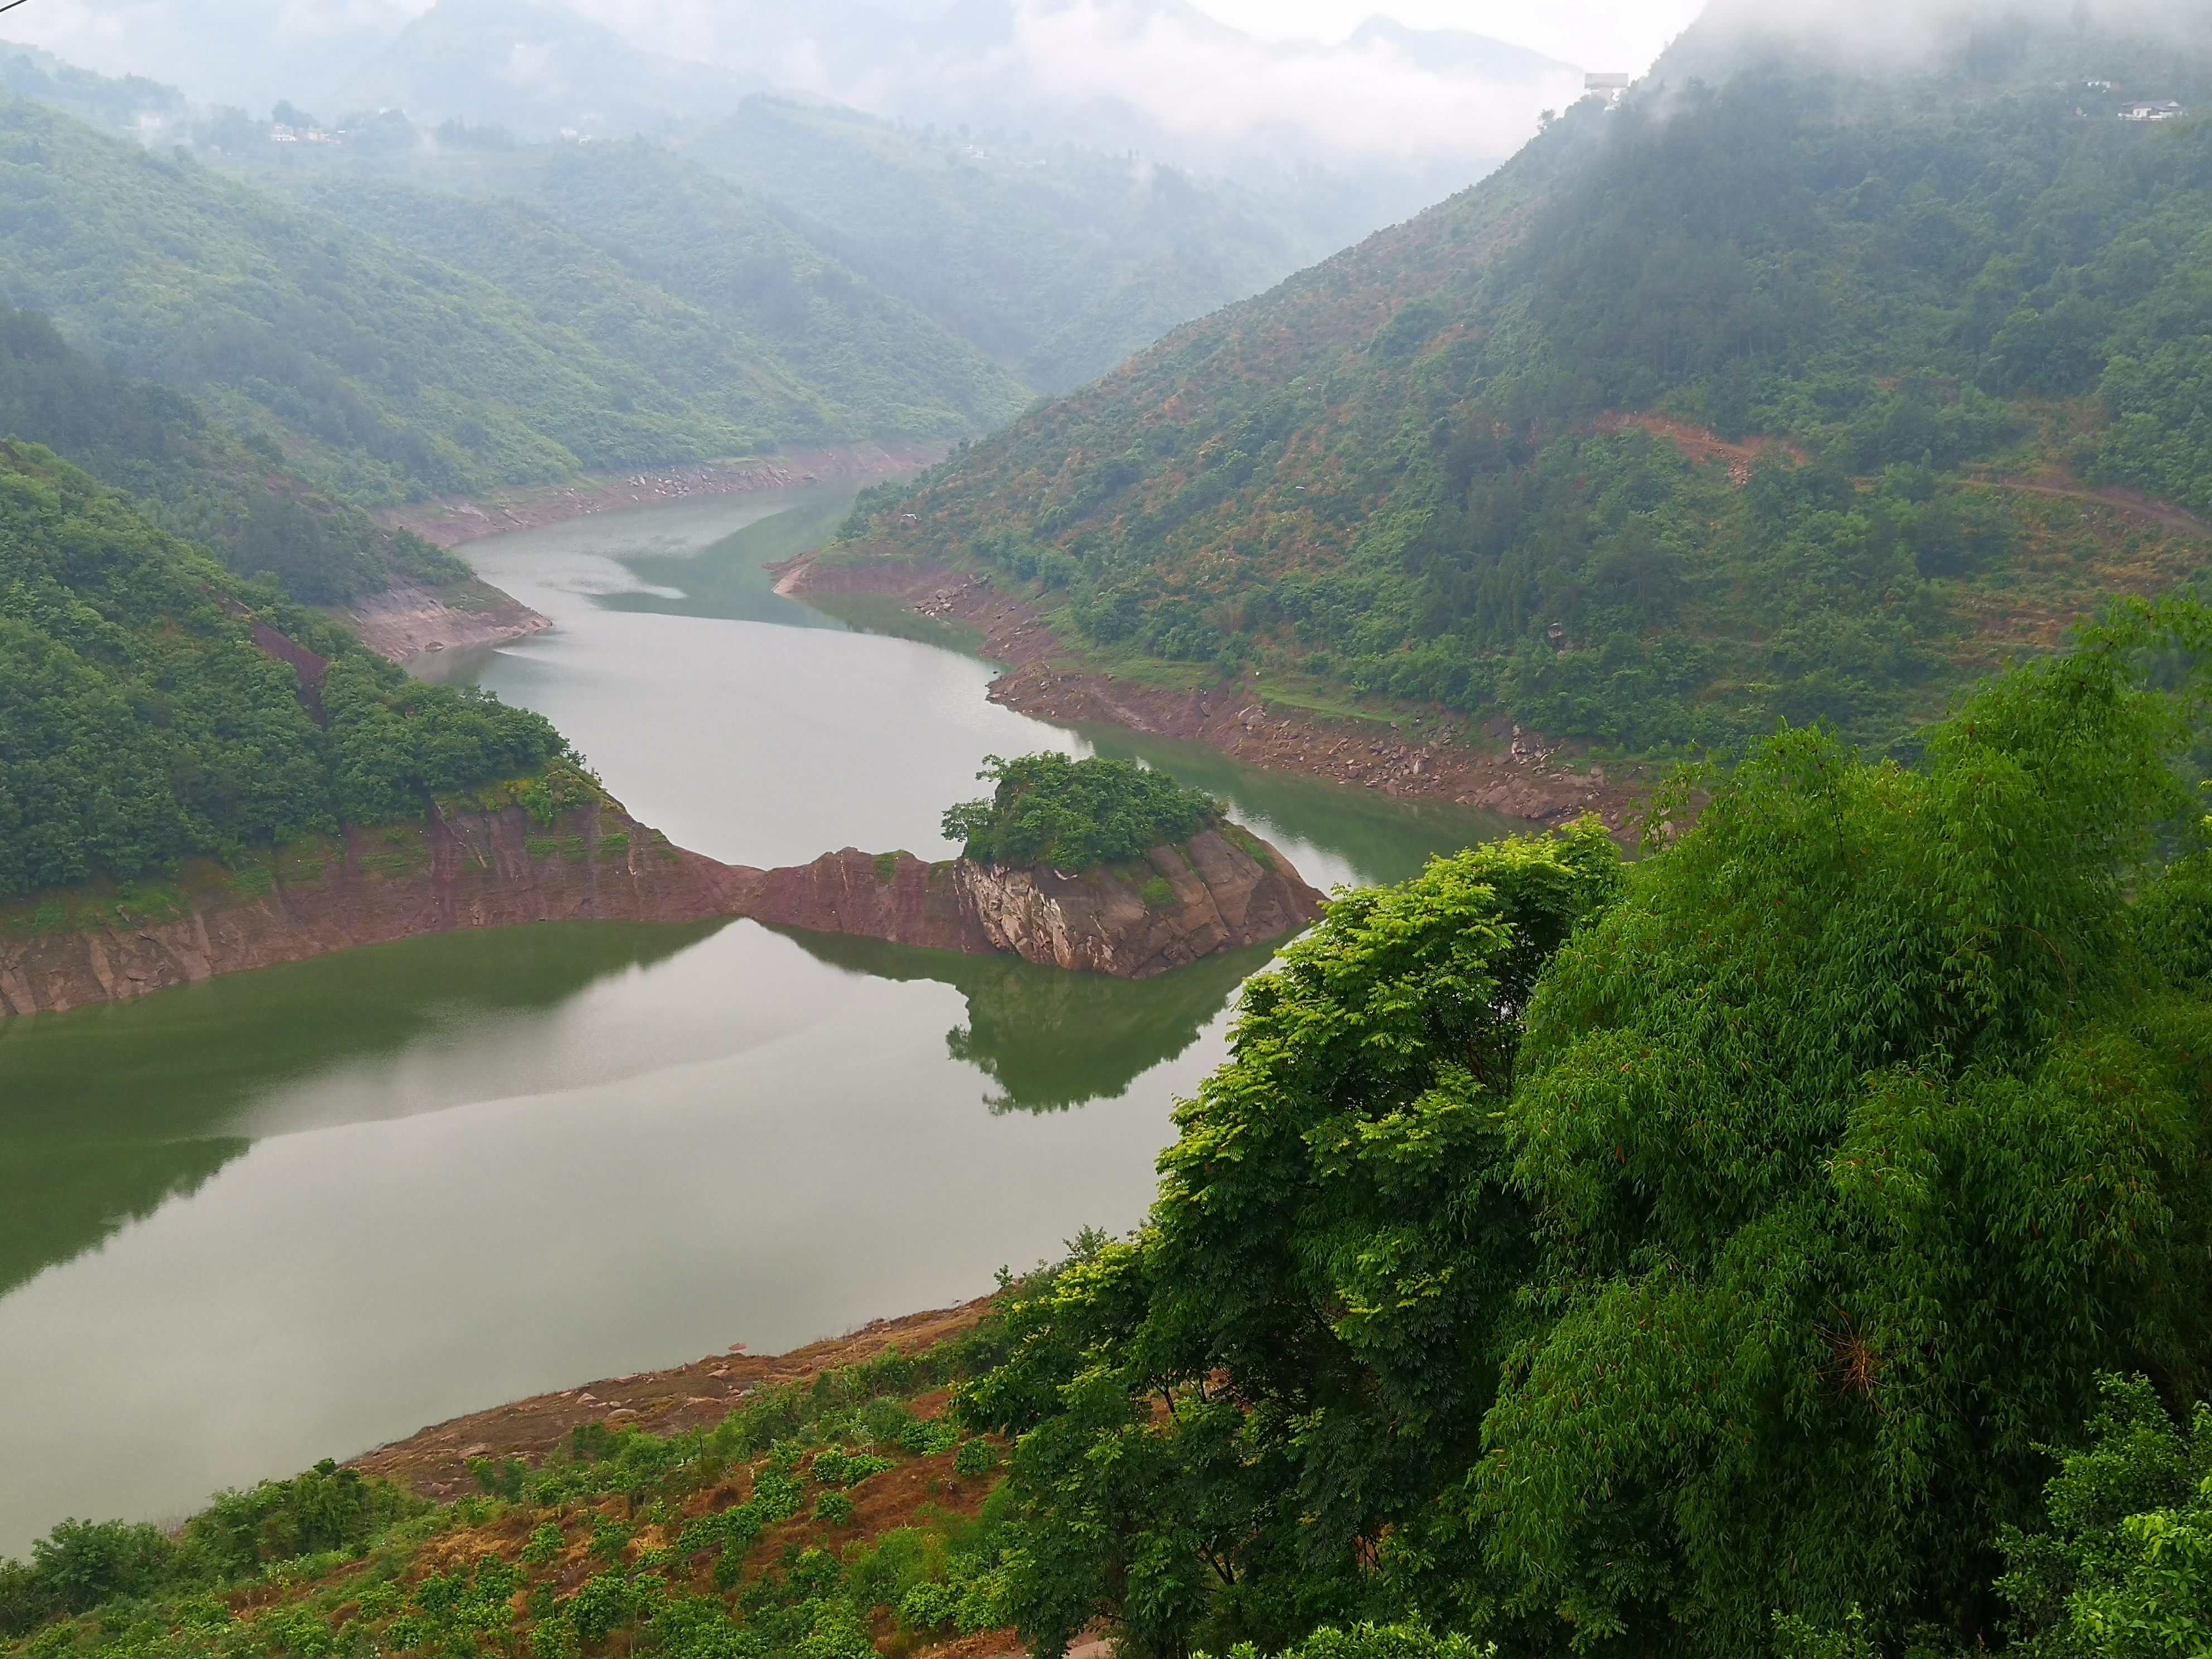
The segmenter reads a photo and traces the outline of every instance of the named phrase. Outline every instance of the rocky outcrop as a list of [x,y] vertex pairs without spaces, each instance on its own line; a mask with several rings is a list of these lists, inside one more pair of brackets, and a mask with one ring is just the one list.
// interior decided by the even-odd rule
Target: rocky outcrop
[[823,933],[842,934],[974,954],[988,954],[996,948],[963,900],[957,876],[962,866],[950,861],[928,863],[903,852],[878,855],[848,848],[800,866],[737,871],[738,913],[764,923]]
[[0,1011],[19,1015],[135,997],[166,987],[425,933],[569,918],[691,921],[736,914],[739,872],[681,849],[611,804],[567,811],[543,825],[519,806],[312,839],[282,848],[264,865],[234,872],[211,866],[188,867],[179,881],[121,890],[83,889],[20,902],[0,917]]
[[362,598],[346,611],[346,618],[366,646],[393,661],[404,662],[428,653],[501,644],[528,636],[550,626],[550,619],[482,580],[454,584],[442,591],[403,580],[384,592]]
[[1314,921],[1325,901],[1271,845],[1234,826],[1222,824],[1176,846],[1156,848],[1141,866],[1102,866],[1069,874],[1046,866],[1014,869],[968,860],[928,864],[904,853],[873,855],[848,848],[805,866],[763,872],[738,871],[739,913],[776,925],[979,954],[1006,951],[1041,965],[1133,978],[1150,977],[1223,951],[1275,939]]

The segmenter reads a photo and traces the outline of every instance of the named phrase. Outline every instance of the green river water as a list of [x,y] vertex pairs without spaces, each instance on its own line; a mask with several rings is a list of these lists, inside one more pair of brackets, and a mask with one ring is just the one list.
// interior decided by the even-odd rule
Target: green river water
[[[167,992],[136,1004],[0,1024],[0,1553],[15,1553],[64,1516],[179,1517],[214,1490],[350,1455],[431,1422],[522,1395],[697,1357],[740,1340],[762,1352],[987,1291],[995,1268],[1042,1260],[1085,1224],[1126,1231],[1143,1218],[1173,1103],[1220,1059],[1234,990],[1270,953],[1248,951],[1139,985],[741,924],[562,924],[413,940]],[[983,757],[1053,748],[1138,756],[1222,797],[1319,884],[1402,878],[1433,853],[1501,832],[1504,820],[1238,768],[1208,749],[1042,725],[985,702],[989,665],[924,641],[855,630],[774,592],[762,565],[819,542],[845,511],[845,495],[799,490],[678,502],[485,539],[462,550],[485,575],[556,622],[530,642],[435,664],[552,717],[638,817],[704,854],[763,866],[799,861],[845,844],[942,856],[941,809],[973,793]]]

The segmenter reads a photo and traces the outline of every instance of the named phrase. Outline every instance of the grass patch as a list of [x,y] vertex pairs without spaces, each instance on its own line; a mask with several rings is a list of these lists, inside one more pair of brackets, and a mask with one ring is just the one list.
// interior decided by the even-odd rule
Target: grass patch
[[1157,909],[1165,909],[1176,902],[1176,895],[1173,885],[1164,878],[1156,876],[1143,884],[1140,891],[1148,907]]

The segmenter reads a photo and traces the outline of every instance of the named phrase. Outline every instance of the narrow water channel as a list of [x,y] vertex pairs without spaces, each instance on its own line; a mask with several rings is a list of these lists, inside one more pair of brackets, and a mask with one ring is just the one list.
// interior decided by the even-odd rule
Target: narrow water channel
[[[1143,1218],[1173,1103],[1219,1060],[1235,988],[1269,955],[1252,951],[1139,985],[857,942],[782,934],[748,923],[689,927],[572,923],[414,940],[172,991],[136,1004],[0,1024],[0,1553],[15,1553],[65,1516],[177,1517],[220,1487],[288,1473],[515,1395],[691,1358],[741,1340],[760,1352],[982,1291],[998,1267],[1036,1262],[1087,1224],[1126,1231]],[[762,565],[819,541],[845,510],[842,495],[801,491],[671,504],[486,539],[462,550],[488,577],[555,619],[553,630],[510,649],[436,664],[555,719],[635,814],[702,853],[760,865],[794,862],[844,844],[942,855],[937,821],[990,753],[1132,752],[1223,797],[1318,884],[1402,878],[1431,853],[1500,832],[1504,821],[1238,769],[1211,750],[1044,726],[987,702],[988,665],[927,641],[854,630],[775,593]]]

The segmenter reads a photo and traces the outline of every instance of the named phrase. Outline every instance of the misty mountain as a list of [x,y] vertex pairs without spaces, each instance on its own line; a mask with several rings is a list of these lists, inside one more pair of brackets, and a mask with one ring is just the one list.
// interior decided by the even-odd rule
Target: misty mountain
[[463,562],[406,532],[383,529],[361,511],[332,500],[284,465],[274,445],[242,443],[181,393],[151,382],[135,382],[72,349],[46,319],[27,312],[0,312],[0,435],[41,445],[133,498],[135,507],[163,530],[213,551],[235,574],[273,577],[300,603],[332,607],[405,580],[440,586],[471,580]]
[[755,97],[730,118],[682,141],[679,153],[775,204],[794,228],[879,286],[972,341],[1043,392],[1065,391],[1101,374],[1181,323],[1261,290],[1338,245],[1276,197],[1094,152],[921,133],[842,109]]
[[[1833,51],[1778,52],[1771,39],[1697,32],[1619,107],[1580,103],[1485,184],[1252,300],[1182,329],[1098,384],[1037,410],[863,514],[853,533],[898,554],[970,561],[1027,584],[1082,661],[1180,660],[1194,680],[1243,673],[1299,696],[1316,686],[1480,712],[1635,751],[1740,742],[1788,720],[1827,720],[1870,745],[1901,744],[1968,679],[2014,653],[2043,650],[2109,598],[2199,579],[2212,537],[2212,452],[2203,392],[2212,381],[2212,61],[2166,38],[2106,34],[2063,17],[2047,28],[1969,29],[1907,68],[1840,74]],[[2185,105],[2171,121],[2121,119],[2151,93]]]
[[1436,74],[1470,74],[1500,83],[1532,82],[1574,75],[1575,68],[1524,48],[1464,31],[1415,29],[1385,16],[1369,17],[1349,38],[1346,46],[1355,50],[1382,46],[1394,49],[1422,69]]
[[[763,246],[776,244],[778,266],[830,264],[864,278],[838,319],[857,374],[908,350],[896,325],[860,317],[870,289],[964,338],[1031,391],[1061,392],[1104,372],[1182,322],[1260,290],[1335,248],[1348,211],[1322,180],[1294,201],[1145,162],[1073,149],[906,128],[832,106],[754,96],[728,119],[679,133],[648,162],[637,142],[520,143],[508,129],[442,124],[429,132],[398,113],[349,119],[331,143],[272,144],[270,127],[230,118],[203,125],[200,135],[210,161],[435,256],[464,264],[490,256],[508,273],[497,279],[538,295],[563,285],[572,270],[489,252],[480,234],[503,216],[487,208],[483,226],[429,231],[469,216],[447,204],[393,216],[378,180],[478,201],[515,201],[644,279],[702,305],[721,264],[758,266]],[[796,372],[834,398],[854,396],[821,356],[847,349],[827,337],[807,348],[824,367]],[[720,359],[686,349],[665,370],[687,385]],[[750,338],[766,340],[787,325],[731,313]],[[605,198],[590,182],[626,167],[624,193]],[[542,314],[568,324],[585,313],[557,307]]]
[[[323,94],[337,110],[402,107],[419,123],[501,124],[520,137],[659,136],[727,118],[746,92],[765,88],[811,96],[914,125],[1139,156],[1263,188],[1290,204],[1314,196],[1307,222],[1338,246],[1474,181],[1519,140],[1540,107],[1571,99],[1579,71],[1534,53],[1468,33],[1411,29],[1379,16],[1340,46],[1267,44],[1218,24],[1182,0],[960,0],[927,21],[853,0],[733,0],[619,35],[554,0],[442,0]],[[1160,85],[1149,60],[1188,64],[1188,86]]]
[[504,126],[528,138],[550,138],[562,132],[620,137],[664,134],[678,125],[727,110],[746,94],[768,84],[758,76],[641,52],[612,30],[549,0],[445,0],[408,27],[389,47],[351,76],[335,96],[344,110],[400,108],[423,123],[450,119]]
[[[866,438],[949,441],[989,428],[1019,407],[1027,393],[979,352],[787,234],[768,213],[702,173],[685,205],[724,246],[713,257],[702,237],[654,267],[701,297],[690,305],[634,265],[576,266],[577,303],[531,298],[422,247],[410,247],[176,155],[155,155],[27,99],[0,98],[1,295],[51,316],[70,340],[120,372],[187,390],[240,434],[273,443],[319,485],[363,505],[568,474],[744,453],[766,445]],[[613,156],[579,162],[574,193],[652,187],[657,162]],[[692,353],[730,372],[672,376],[670,356]],[[526,243],[502,255],[517,272],[526,267]],[[637,209],[602,197],[610,216]]]

